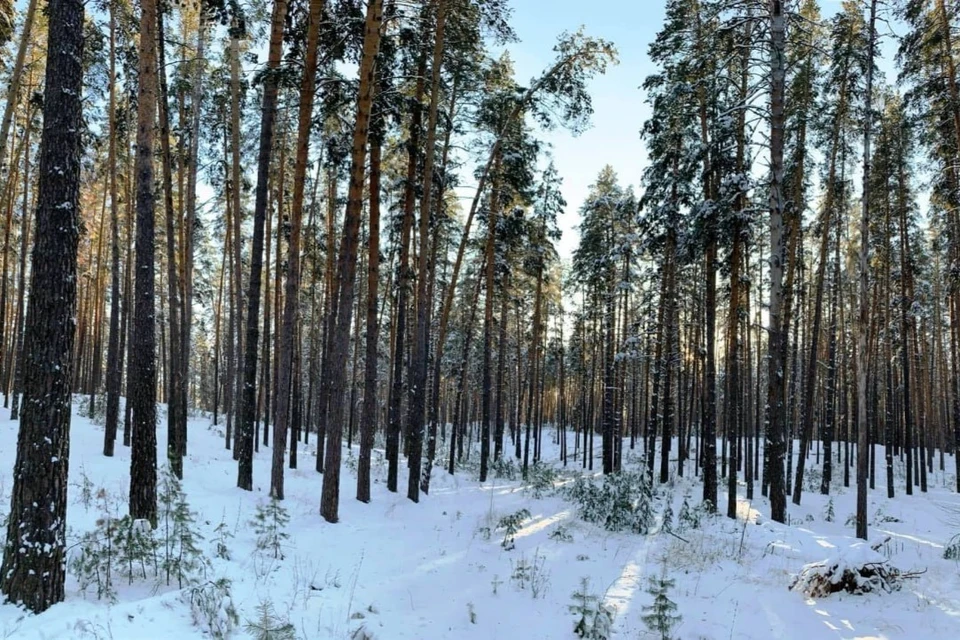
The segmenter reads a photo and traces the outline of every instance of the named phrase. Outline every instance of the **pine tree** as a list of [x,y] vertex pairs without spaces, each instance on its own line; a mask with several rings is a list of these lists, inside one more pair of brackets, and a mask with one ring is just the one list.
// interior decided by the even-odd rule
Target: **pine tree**
[[643,612],[641,619],[650,631],[660,636],[661,640],[672,640],[672,630],[682,621],[682,616],[677,613],[677,604],[668,596],[675,587],[675,580],[666,577],[666,567],[665,564],[660,577],[650,577],[647,592],[653,599],[651,605],[643,607]]

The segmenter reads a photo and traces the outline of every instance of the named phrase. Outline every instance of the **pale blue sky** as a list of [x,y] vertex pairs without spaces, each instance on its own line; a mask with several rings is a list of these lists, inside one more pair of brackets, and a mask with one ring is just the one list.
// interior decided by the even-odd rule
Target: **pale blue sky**
[[649,112],[639,87],[645,77],[655,70],[646,55],[648,46],[662,25],[664,13],[663,0],[514,0],[512,24],[521,41],[509,47],[515,63],[518,81],[524,83],[542,71],[553,59],[552,47],[558,34],[565,30],[572,31],[583,25],[589,35],[613,41],[619,50],[620,64],[610,68],[606,74],[593,80],[590,85],[594,108],[592,127],[577,137],[561,129],[542,136],[553,144],[553,152],[558,169],[564,180],[563,191],[568,204],[567,211],[559,222],[564,234],[559,247],[561,256],[568,257],[576,247],[577,239],[575,228],[579,220],[577,211],[590,185],[604,165],[609,164],[615,168],[624,184],[637,184],[644,164],[645,152],[638,133]]

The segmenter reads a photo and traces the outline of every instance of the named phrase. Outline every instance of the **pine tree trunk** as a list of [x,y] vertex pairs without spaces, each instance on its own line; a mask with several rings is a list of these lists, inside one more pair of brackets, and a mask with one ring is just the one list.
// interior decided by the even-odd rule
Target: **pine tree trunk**
[[[484,309],[481,420],[481,454],[479,479],[482,484],[487,480],[489,457],[490,422],[492,418],[492,357],[494,292],[495,288],[497,222],[500,194],[500,155],[495,158],[493,173],[493,187],[491,191],[489,211],[487,223],[488,229],[484,250]],[[529,437],[531,411],[527,411],[527,432]],[[524,477],[526,473],[529,451],[524,456]],[[535,356],[531,349],[531,366]]]
[[785,21],[782,0],[770,0],[771,67],[770,165],[771,176],[769,202],[770,210],[770,291],[768,348],[767,439],[769,466],[768,477],[772,519],[778,522],[786,522],[786,503],[784,483],[784,465],[785,445],[784,438],[785,416],[784,389],[781,378],[785,373],[785,359],[782,347],[783,264],[785,258],[782,190],[783,182],[785,52]]
[[271,476],[271,495],[278,499],[284,499],[283,474],[287,432],[289,427],[292,368],[294,345],[294,331],[299,319],[300,251],[303,205],[316,79],[319,31],[325,0],[311,0],[309,7],[309,17],[303,75],[301,79],[297,142],[293,184],[294,188],[290,219],[290,234],[288,244],[288,273],[285,285],[283,313],[280,329],[280,351],[278,355],[276,420],[274,427],[274,433]]
[[360,63],[357,113],[352,142],[350,179],[342,239],[339,251],[337,276],[338,290],[332,301],[336,312],[332,338],[329,342],[332,349],[326,374],[330,380],[330,399],[327,424],[329,430],[320,510],[321,516],[330,523],[338,522],[339,492],[343,407],[347,389],[346,361],[348,356],[353,309],[360,221],[368,139],[375,81],[375,64],[378,53],[383,12],[383,0],[371,0],[367,7],[363,48]]
[[377,424],[378,408],[377,386],[379,327],[378,321],[380,229],[380,181],[381,147],[379,138],[371,141],[370,158],[369,243],[367,283],[366,335],[363,403],[361,419],[360,448],[358,463],[357,499],[363,502],[370,502],[370,474],[371,456]]
[[239,450],[237,487],[249,491],[253,490],[254,427],[256,404],[256,383],[264,241],[264,231],[267,203],[271,157],[276,119],[276,106],[279,83],[278,69],[281,61],[283,46],[283,33],[287,10],[287,0],[274,0],[267,65],[267,73],[264,77],[254,214],[253,237],[252,241],[243,356],[243,366],[237,427]]
[[165,36],[163,7],[158,7],[158,31],[157,56],[159,87],[158,99],[159,131],[162,154],[162,174],[165,215],[169,337],[168,346],[168,374],[170,382],[167,400],[167,460],[173,473],[180,479],[183,474],[181,452],[179,440],[182,427],[180,412],[180,399],[184,382],[180,360],[184,354],[180,326],[179,277],[176,260],[177,254],[172,172],[173,159],[170,145],[169,104],[165,66]]
[[109,4],[110,78],[109,103],[108,162],[110,197],[111,237],[111,306],[108,339],[106,401],[106,420],[104,434],[104,456],[113,457],[118,424],[122,371],[120,367],[120,313],[121,301],[120,264],[119,211],[117,180],[116,137],[116,21],[113,2]]
[[[423,434],[426,421],[427,386],[429,366],[431,297],[427,286],[433,271],[433,262],[430,258],[430,242],[429,231],[434,205],[434,188],[433,181],[436,151],[436,136],[440,98],[440,76],[443,60],[445,28],[448,2],[441,0],[436,0],[433,4],[436,16],[431,72],[430,96],[423,170],[421,206],[419,225],[419,258],[417,287],[417,328],[414,338],[414,355],[411,371],[411,390],[408,417],[411,443],[409,465],[411,471],[408,484],[408,498],[416,503],[419,499],[419,491],[428,492],[433,461],[429,454],[425,462],[421,459]],[[427,437],[432,439],[432,447],[435,452],[436,424],[432,422]],[[428,454],[431,445],[428,441]]]
[[130,359],[129,387],[128,397],[132,406],[132,444],[130,486],[130,515],[136,519],[145,519],[155,524],[157,511],[156,483],[157,475],[156,401],[157,363],[154,355],[156,346],[155,291],[155,206],[153,152],[157,99],[157,9],[155,0],[141,0],[140,52],[135,176],[136,180],[136,249],[135,304],[131,350],[137,356]]
[[81,0],[51,0],[48,6],[48,54],[45,79],[44,118],[39,168],[36,240],[33,249],[31,292],[25,325],[24,396],[3,559],[0,571],[0,590],[10,602],[20,603],[33,613],[41,613],[64,598],[66,555],[66,520],[71,402],[70,389],[77,289],[77,251],[79,234],[82,115],[82,65],[84,10]]

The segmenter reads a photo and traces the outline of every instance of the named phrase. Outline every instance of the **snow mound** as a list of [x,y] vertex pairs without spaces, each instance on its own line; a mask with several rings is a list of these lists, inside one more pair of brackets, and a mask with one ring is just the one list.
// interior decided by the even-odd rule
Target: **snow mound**
[[842,591],[858,595],[881,591],[889,593],[900,589],[904,578],[913,577],[914,574],[906,574],[891,566],[888,561],[877,549],[884,545],[882,541],[872,545],[862,542],[855,543],[847,547],[838,549],[828,558],[822,561],[805,565],[790,585],[790,590],[799,591],[810,597],[823,597]]

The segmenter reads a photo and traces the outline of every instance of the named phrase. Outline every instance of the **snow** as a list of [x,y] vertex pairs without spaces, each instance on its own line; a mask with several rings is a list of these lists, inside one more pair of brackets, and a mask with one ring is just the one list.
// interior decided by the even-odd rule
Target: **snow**
[[[942,558],[944,547],[957,532],[956,514],[960,509],[950,455],[944,472],[933,470],[929,494],[887,500],[882,467],[878,467],[877,489],[870,492],[871,542],[890,538],[877,552],[854,538],[854,527],[844,522],[855,510],[856,487],[843,488],[841,472],[832,490],[835,522],[824,519],[829,497],[805,491],[802,506],[789,505],[790,524],[772,523],[766,501],[738,499],[738,520],[707,518],[702,528],[654,534],[612,533],[578,520],[576,507],[555,493],[538,499],[518,481],[492,479],[481,486],[471,470],[451,477],[439,466],[433,473],[431,493],[416,504],[385,490],[386,468],[380,451],[374,451],[372,503],[355,501],[355,449],[344,453],[339,524],[328,525],[319,515],[321,479],[314,469],[313,444],[300,446],[300,469],[286,472],[286,507],[290,517],[282,560],[257,551],[255,535],[248,523],[268,497],[271,449],[262,446],[254,461],[254,492],[236,489],[236,463],[207,417],[191,421],[184,488],[206,539],[199,544],[212,561],[207,580],[229,579],[240,624],[231,637],[250,638],[244,628],[264,600],[293,625],[299,639],[348,639],[361,627],[375,640],[488,640],[573,639],[572,597],[583,577],[614,613],[613,638],[647,638],[641,610],[651,602],[646,579],[665,568],[677,585],[671,596],[683,618],[674,633],[683,639],[872,638],[921,640],[956,637],[960,624],[960,564]],[[0,605],[0,637],[33,640],[59,638],[188,639],[209,637],[194,624],[189,595],[173,587],[117,580],[118,602],[97,601],[95,589],[83,595],[74,576],[69,575],[66,601],[35,617],[11,605]],[[86,508],[80,498],[85,477],[95,495],[101,488],[125,505],[131,451],[118,442],[114,459],[101,456],[103,431],[75,411],[71,431],[68,546],[94,527],[101,514],[95,500]],[[852,563],[884,560],[904,571],[927,570],[895,593],[858,596],[839,594],[815,601],[786,588],[804,565],[835,558]],[[0,431],[0,521],[8,510],[18,425],[3,417]],[[698,478],[671,478],[672,510],[678,514],[686,491],[693,506],[701,492]],[[503,548],[499,520],[523,509],[530,513],[515,534],[512,551]],[[232,560],[215,557],[216,527],[224,521],[234,537],[227,541]],[[537,597],[529,580],[522,589],[512,577],[520,564],[539,567]],[[642,465],[641,450],[631,451],[624,445],[624,466]],[[552,430],[543,448],[545,460],[557,460]],[[572,461],[559,482],[569,482],[580,466]],[[165,451],[165,427],[158,428],[158,451]],[[555,533],[562,527],[573,539],[567,542]],[[400,487],[406,487],[405,465],[401,465]],[[594,446],[599,470],[600,439]]]

